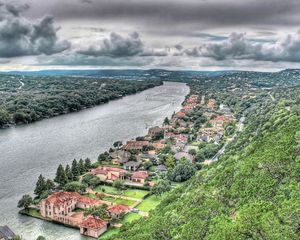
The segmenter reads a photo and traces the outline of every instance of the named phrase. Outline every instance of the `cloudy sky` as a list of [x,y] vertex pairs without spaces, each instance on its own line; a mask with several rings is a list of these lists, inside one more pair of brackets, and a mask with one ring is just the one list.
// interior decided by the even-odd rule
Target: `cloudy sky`
[[300,5],[299,0],[169,0],[53,0],[46,1],[36,0],[28,0],[8,1],[0,0],[0,70],[21,69],[98,68],[154,68],[208,70],[231,69],[273,71],[286,68],[300,68]]

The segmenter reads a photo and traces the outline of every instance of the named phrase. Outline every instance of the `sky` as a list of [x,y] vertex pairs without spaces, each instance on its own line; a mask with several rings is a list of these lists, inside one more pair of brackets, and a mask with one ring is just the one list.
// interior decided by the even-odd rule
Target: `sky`
[[35,0],[26,0],[10,1],[0,0],[0,70],[76,69],[93,69],[112,68],[131,69],[136,68],[149,69],[154,68],[192,70],[243,70],[276,71],[287,68],[300,68],[300,0],[165,0],[51,0],[47,1]]

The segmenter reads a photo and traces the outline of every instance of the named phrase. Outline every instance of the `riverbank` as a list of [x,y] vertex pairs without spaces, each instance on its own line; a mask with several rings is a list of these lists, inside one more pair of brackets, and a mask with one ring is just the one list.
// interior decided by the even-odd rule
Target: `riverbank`
[[[1,93],[2,102],[0,106],[0,128],[8,128],[15,125],[27,124],[73,112],[77,112],[84,109],[95,107],[113,100],[121,99],[123,97],[138,93],[157,86],[161,86],[163,82],[159,80],[147,80],[143,81],[131,80],[122,80],[95,78],[77,77],[66,76],[62,77],[56,76],[26,76],[12,75],[4,76],[0,75],[0,89],[7,89]],[[21,81],[23,83],[21,88],[19,87]]]
[[0,149],[2,153],[0,173],[1,186],[0,193],[1,216],[0,223],[9,225],[29,239],[34,239],[41,234],[50,240],[78,240],[84,239],[79,235],[77,230],[69,229],[64,227],[22,216],[17,214],[16,204],[23,194],[30,193],[40,172],[47,178],[53,178],[57,167],[60,163],[65,164],[69,163],[75,158],[88,157],[95,160],[99,153],[109,149],[116,140],[129,140],[135,137],[145,135],[148,131],[147,127],[160,124],[166,117],[170,117],[174,111],[178,111],[184,98],[189,93],[189,89],[186,84],[168,82],[163,85],[99,106],[74,113],[63,115],[26,125],[18,126],[0,131]]

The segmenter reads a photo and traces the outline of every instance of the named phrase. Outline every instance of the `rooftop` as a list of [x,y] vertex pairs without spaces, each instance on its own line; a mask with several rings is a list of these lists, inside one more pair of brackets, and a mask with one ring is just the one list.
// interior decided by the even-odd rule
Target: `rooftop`
[[89,217],[83,221],[80,225],[80,227],[82,227],[90,229],[100,229],[104,227],[109,223],[105,221],[99,218],[98,218],[91,216]]

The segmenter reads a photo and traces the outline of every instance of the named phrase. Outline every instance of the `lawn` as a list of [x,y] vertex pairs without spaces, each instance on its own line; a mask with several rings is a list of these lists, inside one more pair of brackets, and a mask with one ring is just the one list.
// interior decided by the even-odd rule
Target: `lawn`
[[131,200],[124,199],[118,198],[113,201],[114,203],[124,205],[131,206],[135,204],[135,201]]
[[107,231],[98,239],[102,240],[107,239],[112,236],[116,234],[120,231],[119,228],[111,227],[109,227]]
[[99,185],[101,186],[97,186],[94,190],[94,191],[99,192],[103,192],[103,188],[105,190],[104,192],[108,194],[115,194],[115,195],[120,193],[120,191],[115,188],[111,186]]
[[121,222],[121,224],[131,223],[132,222],[141,218],[142,216],[136,213],[134,213],[130,212],[132,213],[127,213],[123,218]]
[[143,201],[142,203],[137,206],[137,210],[138,208],[139,210],[144,212],[148,212],[156,207],[160,202],[162,198],[163,197],[158,197],[154,195],[152,195],[150,196]]
[[37,209],[31,208],[29,209],[28,210],[28,215],[35,217],[40,218],[42,217],[40,213]]
[[149,193],[148,191],[142,190],[132,189],[128,189],[124,191],[123,194],[125,196],[134,198],[141,199]]

